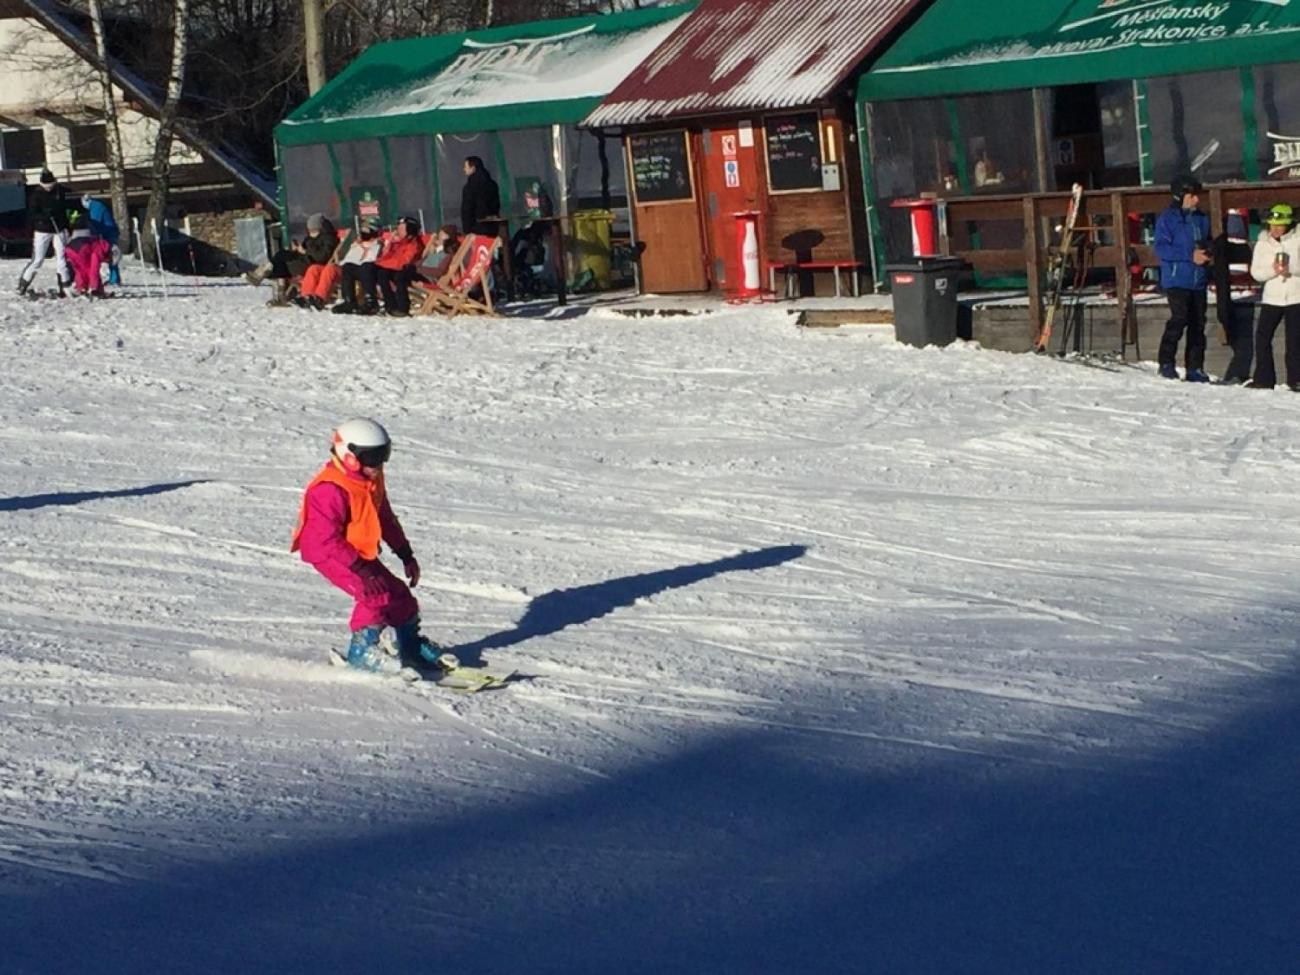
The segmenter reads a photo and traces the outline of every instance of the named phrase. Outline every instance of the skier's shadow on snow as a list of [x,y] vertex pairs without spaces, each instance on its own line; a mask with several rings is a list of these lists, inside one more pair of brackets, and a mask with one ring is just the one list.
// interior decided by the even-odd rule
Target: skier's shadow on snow
[[164,493],[208,482],[204,479],[175,482],[169,482],[139,487],[100,491],[72,492],[62,492],[0,499],[0,512],[28,510],[49,506],[69,506],[89,501],[113,498],[145,496]]
[[481,664],[483,651],[512,646],[534,637],[554,633],[567,627],[586,623],[606,615],[619,607],[630,606],[637,600],[671,589],[684,587],[726,572],[749,571],[771,567],[800,558],[808,551],[805,545],[786,545],[745,552],[713,561],[617,578],[598,583],[567,589],[558,589],[534,598],[515,627],[463,645],[446,648],[466,664]]

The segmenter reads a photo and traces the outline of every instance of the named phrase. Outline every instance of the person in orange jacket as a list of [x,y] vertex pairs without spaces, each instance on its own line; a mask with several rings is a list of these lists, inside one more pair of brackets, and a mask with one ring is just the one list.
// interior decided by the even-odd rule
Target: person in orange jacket
[[[385,428],[372,419],[359,417],[346,420],[333,433],[330,458],[306,488],[289,550],[301,552],[301,558],[356,601],[350,621],[351,637],[346,658],[349,665],[367,671],[394,672],[404,666],[419,668],[427,664],[447,666],[439,660],[440,650],[419,633],[419,605],[411,591],[420,579],[420,566],[387,497],[383,469],[391,454],[391,441]],[[407,584],[389,571],[379,559],[381,541],[401,560]],[[379,639],[385,626],[393,626],[398,654],[396,662],[381,650]]]
[[407,317],[410,310],[410,286],[417,273],[416,266],[423,255],[425,243],[418,220],[405,216],[398,223],[391,238],[376,261],[377,279],[386,313],[394,317]]

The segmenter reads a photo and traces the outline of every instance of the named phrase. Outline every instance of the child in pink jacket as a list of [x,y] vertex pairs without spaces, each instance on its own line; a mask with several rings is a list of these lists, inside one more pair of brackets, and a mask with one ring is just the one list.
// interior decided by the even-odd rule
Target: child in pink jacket
[[[410,587],[417,585],[421,569],[386,495],[383,468],[391,453],[391,442],[385,429],[373,419],[353,418],[341,424],[334,433],[330,459],[307,487],[290,547],[332,583],[356,600],[350,622],[352,635],[347,656],[348,664],[368,671],[392,671],[401,666],[417,667],[438,662],[439,650],[419,633],[419,605],[408,587],[378,560],[381,541],[400,559]],[[379,636],[386,625],[394,628],[400,665],[393,661],[379,648]]]
[[75,291],[80,294],[107,298],[101,279],[101,265],[111,258],[111,246],[104,240],[93,235],[81,213],[74,211],[71,221],[72,235],[65,247],[66,262],[73,271]]

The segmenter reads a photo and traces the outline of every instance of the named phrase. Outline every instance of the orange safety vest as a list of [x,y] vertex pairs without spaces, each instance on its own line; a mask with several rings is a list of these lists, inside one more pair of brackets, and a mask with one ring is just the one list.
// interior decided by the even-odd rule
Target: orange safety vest
[[290,547],[292,553],[300,548],[299,539],[306,521],[306,493],[321,482],[329,482],[342,488],[347,495],[349,503],[349,520],[344,537],[364,559],[372,560],[378,557],[382,533],[379,510],[386,496],[382,471],[374,480],[348,476],[337,459],[332,457],[306,488]]

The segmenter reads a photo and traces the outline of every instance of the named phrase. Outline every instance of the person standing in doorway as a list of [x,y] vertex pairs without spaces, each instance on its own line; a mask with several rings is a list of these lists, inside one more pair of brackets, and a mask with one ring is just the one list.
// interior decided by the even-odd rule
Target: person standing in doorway
[[1261,232],[1252,254],[1251,273],[1255,280],[1263,284],[1255,341],[1255,364],[1254,377],[1248,385],[1252,388],[1272,390],[1277,382],[1273,351],[1273,338],[1279,323],[1284,322],[1286,343],[1285,364],[1288,385],[1291,390],[1300,392],[1300,280],[1295,273],[1300,261],[1300,235],[1292,229],[1293,211],[1291,206],[1279,203],[1271,207],[1265,219],[1267,229]]
[[1198,209],[1202,184],[1193,175],[1180,175],[1171,182],[1172,201],[1156,220],[1154,249],[1161,263],[1160,282],[1170,305],[1170,317],[1160,342],[1158,356],[1160,377],[1179,379],[1175,363],[1179,343],[1186,332],[1185,352],[1186,380],[1190,382],[1210,382],[1204,368],[1206,342],[1205,332],[1210,256],[1210,224],[1208,216]]
[[461,207],[461,226],[464,233],[494,236],[498,234],[501,203],[499,187],[486,168],[481,157],[469,156],[464,161],[463,170],[467,180],[462,192]]

